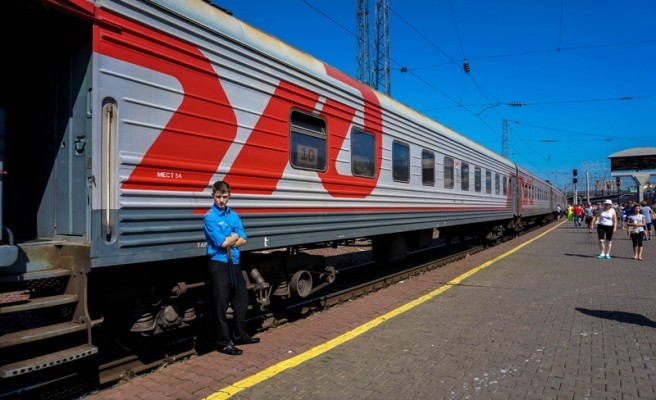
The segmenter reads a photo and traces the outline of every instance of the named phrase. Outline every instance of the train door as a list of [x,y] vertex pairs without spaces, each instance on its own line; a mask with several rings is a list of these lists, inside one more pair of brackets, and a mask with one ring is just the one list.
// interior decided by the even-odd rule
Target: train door
[[88,194],[87,187],[87,142],[90,137],[90,113],[88,109],[90,102],[90,75],[87,68],[90,54],[83,49],[81,63],[73,62],[69,65],[64,78],[65,83],[70,84],[69,78],[76,80],[70,91],[58,94],[62,97],[61,101],[66,105],[67,121],[61,127],[63,135],[58,147],[55,168],[53,175],[55,191],[54,214],[54,236],[83,236],[86,230]]
[[87,110],[90,82],[89,68],[91,57],[91,24],[55,10],[45,8],[35,3],[10,1],[2,4],[0,15],[0,35],[10,38],[18,33],[8,26],[39,26],[39,30],[30,29],[21,31],[21,45],[6,50],[6,59],[12,61],[0,63],[0,108],[4,109],[5,139],[3,217],[5,225],[14,232],[17,242],[36,240],[69,239],[78,240],[86,234],[88,208],[87,203],[88,185],[87,174],[90,131],[90,116]]
[[519,185],[517,174],[515,174],[510,176],[510,190],[512,202],[513,212],[514,215],[517,216],[521,215],[521,191]]

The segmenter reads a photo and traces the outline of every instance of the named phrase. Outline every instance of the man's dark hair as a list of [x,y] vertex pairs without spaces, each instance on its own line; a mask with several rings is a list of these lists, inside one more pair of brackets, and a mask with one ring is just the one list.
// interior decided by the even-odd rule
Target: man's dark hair
[[230,186],[228,183],[224,181],[216,181],[213,185],[213,193],[219,192],[224,193],[229,193],[231,189],[230,190]]

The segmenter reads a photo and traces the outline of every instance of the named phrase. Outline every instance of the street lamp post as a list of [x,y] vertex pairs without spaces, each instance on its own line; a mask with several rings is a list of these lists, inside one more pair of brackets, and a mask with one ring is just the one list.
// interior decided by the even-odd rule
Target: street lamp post
[[573,205],[578,204],[578,200],[577,183],[578,178],[577,177],[577,169],[573,169],[573,199],[572,203]]
[[590,203],[590,188],[588,171],[586,169],[586,195],[587,203]]

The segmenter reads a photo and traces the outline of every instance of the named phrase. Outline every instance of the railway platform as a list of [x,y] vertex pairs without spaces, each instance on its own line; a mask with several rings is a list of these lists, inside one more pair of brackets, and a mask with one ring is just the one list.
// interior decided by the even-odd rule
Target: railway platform
[[656,240],[645,241],[644,261],[633,260],[631,244],[622,230],[613,238],[612,260],[599,260],[597,235],[568,221],[561,221],[435,270],[291,324],[261,333],[261,343],[242,347],[244,354],[234,357],[215,352],[174,364],[120,385],[86,396],[85,400],[154,399],[434,399],[656,399]]

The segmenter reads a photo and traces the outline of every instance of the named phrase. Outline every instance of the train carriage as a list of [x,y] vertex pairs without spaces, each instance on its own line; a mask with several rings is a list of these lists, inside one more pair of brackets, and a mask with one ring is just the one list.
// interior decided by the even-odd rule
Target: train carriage
[[518,166],[518,174],[520,183],[521,191],[518,201],[520,207],[518,214],[525,220],[543,217],[548,215],[554,211],[556,206],[552,201],[552,186],[544,180],[539,178],[527,170]]
[[[150,0],[6,0],[0,6],[2,37],[16,37],[17,43],[7,55],[11,61],[1,66],[0,117],[3,181],[0,287],[4,293],[27,291],[24,300],[1,304],[0,381],[4,387],[20,387],[34,372],[93,358],[138,342],[129,338],[156,336],[197,324],[204,296],[205,241],[201,220],[211,204],[210,189],[214,180],[226,179],[234,189],[231,204],[241,215],[250,240],[243,249],[253,268],[248,278],[255,309],[268,306],[271,296],[307,295],[307,283],[316,282],[314,290],[335,280],[335,270],[317,260],[297,258],[294,249],[363,237],[371,237],[378,260],[392,260],[431,241],[436,231],[447,237],[480,231],[492,241],[508,230],[518,231],[530,220],[548,219],[562,193],[526,170],[469,139],[374,90],[322,62],[246,24],[204,1]],[[103,350],[99,337],[120,337],[118,346]],[[40,26],[16,35],[9,26]],[[269,250],[287,249],[282,257],[263,257]],[[15,322],[29,318],[27,327]]]

